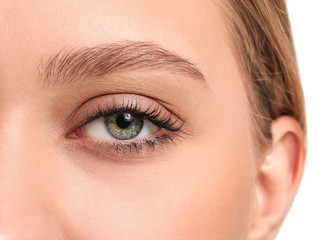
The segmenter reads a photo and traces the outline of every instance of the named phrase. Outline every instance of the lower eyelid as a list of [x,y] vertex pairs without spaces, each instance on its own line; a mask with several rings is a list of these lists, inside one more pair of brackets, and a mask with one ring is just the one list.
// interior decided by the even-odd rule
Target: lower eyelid
[[[99,160],[106,159],[106,160],[122,164],[132,164],[145,161],[151,161],[150,158],[155,155],[151,154],[155,151],[161,152],[167,150],[171,145],[176,146],[176,142],[181,138],[175,133],[171,133],[164,129],[153,136],[148,138],[138,139],[134,141],[109,141],[90,138],[74,138],[66,142],[65,146],[68,150],[72,152],[77,149],[82,153],[84,152]],[[133,162],[133,158],[137,158],[137,162]]]

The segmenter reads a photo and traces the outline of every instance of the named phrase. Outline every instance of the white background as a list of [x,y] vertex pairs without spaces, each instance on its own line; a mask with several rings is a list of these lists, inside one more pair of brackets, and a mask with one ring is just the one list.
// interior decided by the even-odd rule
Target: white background
[[308,125],[308,152],[305,173],[299,192],[292,208],[276,240],[336,240],[336,0],[287,0],[287,4],[291,21],[303,86],[305,94]]

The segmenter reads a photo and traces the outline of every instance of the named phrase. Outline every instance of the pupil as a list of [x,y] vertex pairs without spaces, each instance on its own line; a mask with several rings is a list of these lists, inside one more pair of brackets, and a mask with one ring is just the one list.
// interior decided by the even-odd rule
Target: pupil
[[129,127],[133,120],[133,119],[130,113],[123,113],[125,114],[122,114],[116,119],[117,125],[119,128],[125,129]]

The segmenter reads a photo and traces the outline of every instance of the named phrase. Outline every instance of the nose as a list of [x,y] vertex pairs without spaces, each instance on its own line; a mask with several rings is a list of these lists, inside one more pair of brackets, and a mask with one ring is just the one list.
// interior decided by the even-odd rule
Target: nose
[[44,239],[62,239],[62,234],[58,225],[50,198],[47,193],[52,191],[48,188],[48,181],[42,165],[47,163],[47,159],[42,159],[41,152],[36,146],[39,144],[35,137],[29,133],[24,135],[23,127],[13,121],[0,125],[0,240],[7,239],[5,240]]

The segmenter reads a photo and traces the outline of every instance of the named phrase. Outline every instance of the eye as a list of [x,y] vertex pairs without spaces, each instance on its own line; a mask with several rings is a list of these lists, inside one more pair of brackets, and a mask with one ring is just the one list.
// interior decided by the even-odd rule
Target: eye
[[[176,115],[156,101],[142,96],[121,94],[98,97],[84,103],[71,114],[71,116],[67,122],[74,126],[66,135],[67,141],[71,146],[78,146],[82,150],[87,151],[95,156],[99,155],[104,157],[108,156],[113,157],[128,154],[127,156],[136,156],[144,154],[149,154],[149,150],[163,150],[171,144],[175,146],[175,140],[181,139],[185,132],[182,129],[184,122]],[[136,155],[131,154],[136,153]]]
[[150,121],[146,119],[142,116],[138,114],[127,112],[121,113],[116,113],[109,115],[105,117],[100,117],[97,119],[90,122],[79,129],[80,133],[79,134],[83,137],[87,137],[100,139],[107,140],[131,140],[145,138],[156,132],[160,130],[160,127],[157,126]]

